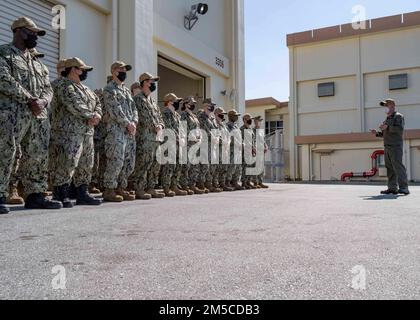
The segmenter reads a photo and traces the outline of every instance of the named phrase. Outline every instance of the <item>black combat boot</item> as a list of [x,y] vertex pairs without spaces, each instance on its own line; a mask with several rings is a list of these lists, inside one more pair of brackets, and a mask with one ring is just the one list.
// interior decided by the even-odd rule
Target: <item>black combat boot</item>
[[7,207],[6,206],[6,199],[5,197],[1,197],[0,200],[0,215],[4,214],[8,214],[10,211],[11,210]]
[[70,199],[69,193],[70,187],[69,185],[62,185],[64,186],[56,187],[54,188],[53,199],[53,200],[60,201],[63,205],[64,208],[73,208],[73,204]]
[[88,186],[86,185],[81,185],[76,189],[77,191],[77,200],[76,205],[77,205],[98,206],[102,204],[102,201],[91,196],[88,192]]
[[48,198],[44,197],[42,193],[33,193],[28,196],[25,202],[25,208],[28,209],[42,209],[55,210],[62,209],[63,206],[61,202],[53,200],[49,200]]

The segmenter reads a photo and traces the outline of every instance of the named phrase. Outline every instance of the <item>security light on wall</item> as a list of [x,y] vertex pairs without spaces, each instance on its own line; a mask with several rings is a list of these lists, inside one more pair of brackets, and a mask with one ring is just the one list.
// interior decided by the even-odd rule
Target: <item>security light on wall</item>
[[198,21],[199,18],[198,15],[205,15],[208,11],[209,8],[207,4],[203,3],[198,3],[200,4],[193,5],[190,10],[189,14],[184,17],[184,27],[188,30],[192,30],[192,29]]

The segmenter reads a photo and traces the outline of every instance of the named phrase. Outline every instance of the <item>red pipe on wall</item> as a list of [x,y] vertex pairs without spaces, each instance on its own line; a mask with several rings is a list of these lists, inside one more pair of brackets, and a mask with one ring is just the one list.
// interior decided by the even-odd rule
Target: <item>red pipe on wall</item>
[[370,171],[366,171],[361,173],[348,172],[343,174],[341,177],[341,181],[346,181],[352,179],[350,178],[359,177],[368,178],[373,177],[377,174],[379,170],[378,167],[378,157],[385,154],[384,150],[378,150],[373,152],[371,156],[372,162],[372,168]]

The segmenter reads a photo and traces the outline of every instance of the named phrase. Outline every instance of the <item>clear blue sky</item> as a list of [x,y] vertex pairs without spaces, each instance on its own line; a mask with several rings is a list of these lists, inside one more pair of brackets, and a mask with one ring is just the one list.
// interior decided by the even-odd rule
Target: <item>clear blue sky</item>
[[251,99],[271,96],[281,101],[287,101],[289,96],[289,53],[286,44],[286,34],[352,22],[353,17],[352,8],[357,5],[363,5],[366,9],[367,19],[375,18],[420,10],[420,0],[322,0],[318,1],[308,0],[245,0],[246,66],[246,98]]

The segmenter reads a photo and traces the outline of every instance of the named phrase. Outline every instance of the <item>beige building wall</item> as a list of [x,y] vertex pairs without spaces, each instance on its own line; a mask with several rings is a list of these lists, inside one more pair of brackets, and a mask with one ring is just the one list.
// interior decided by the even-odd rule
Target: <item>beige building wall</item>
[[[291,174],[293,178],[307,180],[339,180],[344,172],[361,172],[370,170],[372,166],[371,153],[376,150],[383,149],[383,141],[368,134],[370,128],[377,128],[386,118],[383,108],[379,106],[379,101],[389,97],[397,101],[399,111],[405,115],[407,131],[404,160],[408,170],[410,179],[420,181],[420,161],[418,143],[420,136],[420,51],[420,12],[409,14],[372,20],[370,29],[362,31],[355,31],[348,25],[337,26],[289,35],[291,94],[289,111],[291,115],[290,122]],[[408,74],[408,89],[396,90],[389,90],[389,76],[403,73]],[[335,82],[335,95],[331,97],[318,97],[318,83]],[[380,174],[373,179],[384,180],[382,169]]]
[[[261,98],[263,99],[248,100],[246,103],[246,113],[250,114],[254,117],[261,116],[263,120],[262,127],[265,131],[265,123],[272,121],[283,121],[284,128],[283,129],[283,151],[285,155],[284,160],[284,174],[285,178],[290,178],[290,150],[289,146],[290,132],[290,122],[288,106],[288,102],[280,102],[272,98]],[[271,155],[269,153],[268,157],[269,159]],[[268,174],[267,169],[265,174]]]
[[203,76],[206,80],[206,98],[213,98],[218,104],[227,108],[235,108],[244,113],[245,107],[244,22],[244,0],[213,0],[208,2],[209,10],[207,14],[199,17],[199,21],[191,31],[184,29],[184,16],[188,14],[192,5],[198,2],[187,0],[52,0],[53,3],[63,5],[66,12],[66,28],[60,31],[60,58],[77,56],[95,67],[94,72],[90,74],[86,84],[93,88],[103,87],[110,72],[109,67],[117,58],[133,65],[134,69],[129,73],[127,83],[128,85],[137,80],[140,74],[147,71],[157,75],[158,69],[158,56],[160,55]]

